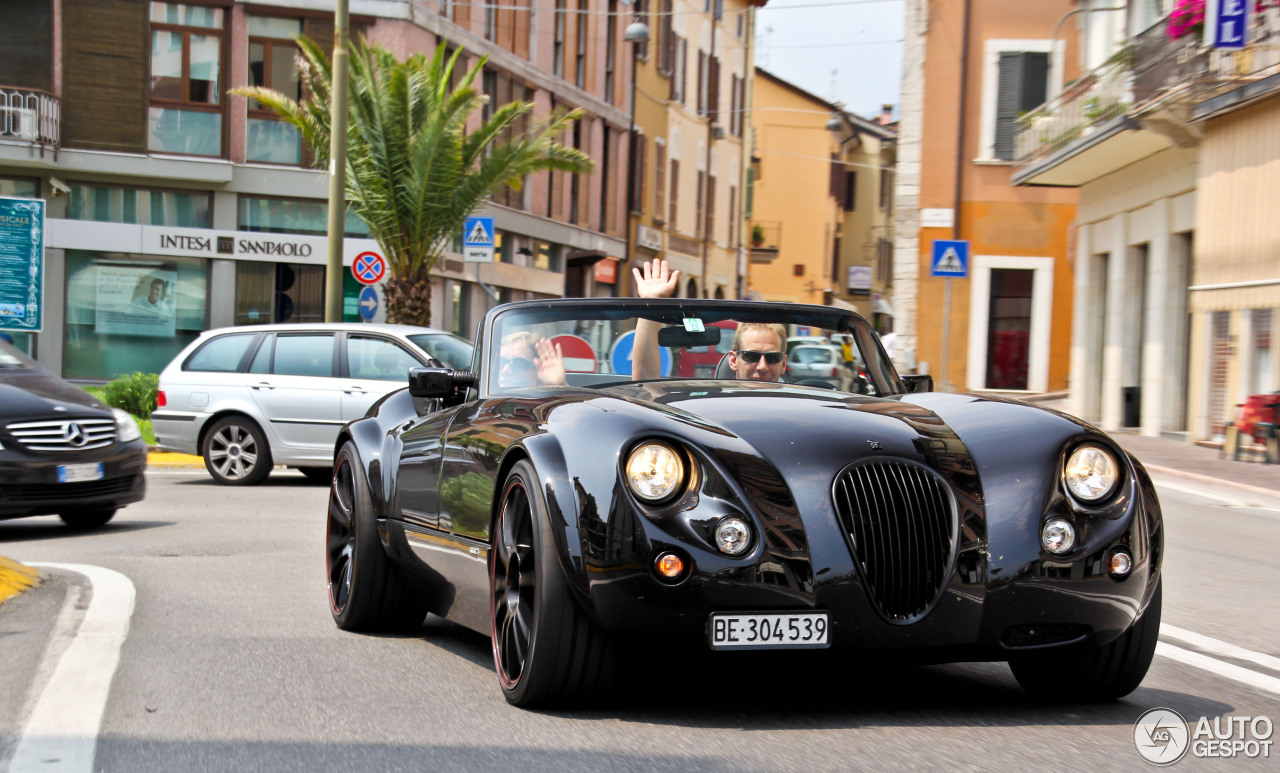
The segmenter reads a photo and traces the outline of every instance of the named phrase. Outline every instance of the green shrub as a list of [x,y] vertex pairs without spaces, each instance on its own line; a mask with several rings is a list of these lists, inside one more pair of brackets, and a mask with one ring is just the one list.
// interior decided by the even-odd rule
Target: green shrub
[[140,419],[148,419],[156,405],[158,386],[158,374],[135,373],[122,376],[106,384],[103,388],[105,402],[110,406],[121,409]]

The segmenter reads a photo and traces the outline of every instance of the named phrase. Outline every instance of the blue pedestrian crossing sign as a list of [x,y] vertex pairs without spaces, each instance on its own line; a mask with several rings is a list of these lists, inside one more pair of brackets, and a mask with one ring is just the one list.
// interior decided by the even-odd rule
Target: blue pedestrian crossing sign
[[492,262],[495,243],[495,236],[494,219],[490,217],[468,217],[465,222],[463,232],[463,253],[464,261],[471,262]]
[[379,303],[377,290],[372,286],[365,286],[360,293],[358,304],[358,309],[360,317],[366,321],[371,321],[377,313]]
[[931,275],[937,277],[955,277],[962,278],[967,277],[969,260],[969,242],[965,240],[934,240],[931,266]]

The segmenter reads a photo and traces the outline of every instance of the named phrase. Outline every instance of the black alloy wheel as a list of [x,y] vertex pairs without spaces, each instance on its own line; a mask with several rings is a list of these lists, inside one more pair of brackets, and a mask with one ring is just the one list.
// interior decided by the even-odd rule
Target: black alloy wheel
[[584,612],[572,594],[558,558],[546,509],[539,496],[538,478],[529,461],[521,460],[514,465],[502,488],[501,506],[494,525],[489,567],[492,649],[500,686],[507,701],[521,707],[569,705],[590,697],[609,686],[616,671],[617,647]]
[[229,416],[216,421],[208,430],[201,449],[206,468],[217,483],[228,485],[254,485],[266,478],[272,468],[272,458],[269,446],[261,430],[252,420],[239,416]]
[[331,614],[340,629],[353,631],[411,631],[421,626],[428,611],[427,602],[409,587],[383,550],[365,476],[355,445],[349,441],[341,449],[336,460],[330,490],[326,531],[326,570]]

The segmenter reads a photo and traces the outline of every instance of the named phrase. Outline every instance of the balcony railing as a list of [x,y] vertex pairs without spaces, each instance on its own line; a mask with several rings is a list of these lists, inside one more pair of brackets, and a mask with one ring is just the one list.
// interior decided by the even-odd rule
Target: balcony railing
[[751,227],[751,243],[749,258],[752,263],[769,263],[776,259],[779,253],[781,242],[782,223],[778,221],[753,221]]
[[1020,118],[1016,146],[1015,173],[1043,161],[1096,133],[1115,119],[1127,116],[1141,117],[1161,105],[1178,102],[1191,106],[1230,90],[1280,73],[1280,0],[1271,0],[1272,6],[1253,14],[1244,49],[1235,50],[1203,48],[1200,33],[1170,41],[1167,17],[1133,38],[1110,60],[1067,87],[1058,97]]
[[56,156],[60,143],[60,99],[43,91],[5,86],[0,86],[0,142],[19,142],[38,146],[42,156],[46,148],[52,150]]

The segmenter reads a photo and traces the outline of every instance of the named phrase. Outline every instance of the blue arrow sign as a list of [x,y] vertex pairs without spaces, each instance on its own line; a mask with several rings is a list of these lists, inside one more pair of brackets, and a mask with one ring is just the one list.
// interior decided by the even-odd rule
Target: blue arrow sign
[[931,275],[937,277],[954,277],[963,278],[967,276],[969,257],[969,242],[965,240],[934,240],[933,245],[933,251],[931,265]]
[[358,304],[358,309],[360,317],[366,321],[372,320],[376,314],[379,305],[378,294],[376,290],[373,286],[365,286],[360,293]]
[[466,219],[463,232],[464,246],[471,247],[494,247],[494,219],[490,217],[470,217]]
[[[612,369],[615,374],[628,375],[632,374],[632,355],[635,335],[634,331],[629,331],[618,338],[611,349],[610,358]],[[672,364],[672,355],[667,347],[659,347],[660,363],[660,376],[665,377],[670,375]]]

